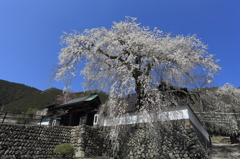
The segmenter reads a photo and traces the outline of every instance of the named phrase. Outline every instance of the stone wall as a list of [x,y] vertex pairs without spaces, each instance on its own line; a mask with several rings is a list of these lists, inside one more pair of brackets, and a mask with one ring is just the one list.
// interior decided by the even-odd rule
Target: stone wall
[[61,144],[62,143],[69,143],[71,138],[70,134],[71,132],[71,127],[61,127],[39,126],[28,126],[10,125],[0,124],[0,157],[5,158],[37,158],[35,159],[44,158],[51,158],[53,155],[53,148],[57,145]]
[[108,143],[106,142],[108,141],[107,136],[107,131],[101,129],[88,126],[85,125],[83,126],[84,125],[80,126],[73,127],[71,134],[71,143],[75,148],[75,153],[77,157],[83,157],[98,156],[102,156],[106,153],[105,152],[110,150],[111,149],[111,145]]
[[[156,129],[151,129],[145,124],[118,126],[120,132],[118,138],[119,136],[118,144],[113,145],[109,137],[112,127],[104,127],[96,128],[88,126],[62,127],[38,126],[28,126],[8,125],[0,124],[0,156],[3,158],[49,158],[53,157],[53,147],[62,143],[71,143],[75,149],[75,156],[78,157],[105,156],[116,158],[130,158],[128,159],[137,158],[157,158],[170,159],[174,158],[179,159],[202,159],[207,156],[206,152],[209,145],[206,140],[204,140],[195,126],[188,120],[180,120],[176,121],[172,121],[167,125],[167,129],[159,125]],[[119,146],[119,151],[114,154],[112,147],[115,146]]]
[[[158,158],[169,159],[173,158],[180,159],[188,159],[197,158],[201,159],[207,157],[207,149],[206,145],[201,142],[195,129],[191,122],[188,120],[180,120],[176,121],[173,121],[169,124],[167,130],[160,126],[156,129],[151,130],[143,124],[134,125],[130,125],[120,128],[120,132],[119,136],[121,140],[119,140],[119,149],[118,153],[114,155],[111,143],[109,139],[109,134],[111,127],[94,128],[86,126],[80,126],[77,131],[79,135],[76,135],[75,143],[74,144],[78,146],[77,155],[81,157],[101,156],[105,156],[117,158]],[[77,136],[80,137],[77,142]],[[157,135],[153,135],[153,133],[157,133]]]

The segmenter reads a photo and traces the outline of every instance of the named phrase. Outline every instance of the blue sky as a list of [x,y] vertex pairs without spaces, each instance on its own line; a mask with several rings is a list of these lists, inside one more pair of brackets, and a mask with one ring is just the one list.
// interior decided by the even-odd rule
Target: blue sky
[[[181,34],[185,35],[192,34],[197,34],[197,37],[202,39],[204,43],[209,45],[208,52],[216,55],[214,59],[220,59],[219,65],[223,68],[215,78],[213,86],[222,86],[227,82],[232,84],[237,87],[240,87],[240,78],[239,74],[240,68],[240,0],[139,0],[20,0],[0,0],[0,79],[23,84],[43,90],[53,87],[61,89],[64,87],[64,83],[50,81],[51,70],[58,62],[58,54],[63,46],[59,44],[61,35],[65,32],[72,32],[72,30],[77,30],[81,32],[84,30],[103,26],[107,28],[111,27],[113,21],[117,21],[125,20],[125,16],[138,17],[137,21],[143,26],[157,27],[165,32],[170,32],[174,35]],[[81,83],[83,79],[81,76],[74,79],[71,90],[78,91],[82,91]]]

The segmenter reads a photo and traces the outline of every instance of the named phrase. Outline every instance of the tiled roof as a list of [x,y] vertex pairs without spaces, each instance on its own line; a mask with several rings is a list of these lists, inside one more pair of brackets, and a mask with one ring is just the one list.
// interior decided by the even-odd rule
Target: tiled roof
[[73,104],[82,102],[86,101],[90,101],[96,98],[98,95],[87,95],[89,96],[79,97],[81,98],[76,98],[65,103],[55,107],[56,108],[61,107],[65,107],[65,106]]

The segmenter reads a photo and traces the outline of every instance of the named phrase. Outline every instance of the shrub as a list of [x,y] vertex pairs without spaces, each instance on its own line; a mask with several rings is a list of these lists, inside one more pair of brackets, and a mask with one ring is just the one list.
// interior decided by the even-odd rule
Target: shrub
[[65,156],[71,155],[71,157],[74,153],[74,148],[71,144],[67,143],[62,143],[64,144],[57,145],[54,149],[54,153],[59,154],[60,154],[62,158],[67,157]]
[[17,118],[17,124],[24,124],[28,123],[33,120],[34,117],[36,113],[37,109],[35,108],[29,108],[26,112],[22,112]]

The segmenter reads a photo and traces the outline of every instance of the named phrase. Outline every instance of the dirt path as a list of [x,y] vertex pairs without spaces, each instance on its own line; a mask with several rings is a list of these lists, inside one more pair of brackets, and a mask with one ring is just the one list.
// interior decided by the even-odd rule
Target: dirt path
[[[213,144],[212,146],[212,150],[210,154],[211,154],[209,159],[240,159],[240,151],[238,150],[237,149],[238,144]],[[110,158],[104,157],[102,157],[98,156],[99,157],[82,158],[85,159],[108,159]]]
[[231,145],[223,144],[213,144],[211,154],[211,159],[240,159],[240,151],[237,150],[237,146],[239,145],[235,144]]

